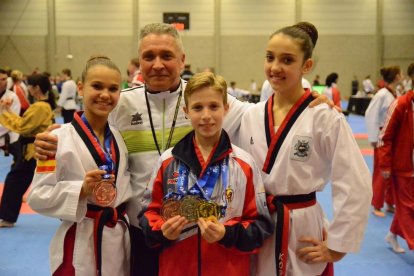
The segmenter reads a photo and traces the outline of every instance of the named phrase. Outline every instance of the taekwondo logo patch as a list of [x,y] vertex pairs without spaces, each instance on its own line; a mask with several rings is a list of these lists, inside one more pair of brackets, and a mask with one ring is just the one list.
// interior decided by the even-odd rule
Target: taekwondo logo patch
[[137,113],[132,115],[131,118],[132,116],[131,121],[131,125],[136,125],[143,124],[142,113],[137,112]]
[[293,139],[290,157],[291,159],[299,161],[307,161],[310,157],[311,149],[312,145],[312,141],[311,137],[295,135]]

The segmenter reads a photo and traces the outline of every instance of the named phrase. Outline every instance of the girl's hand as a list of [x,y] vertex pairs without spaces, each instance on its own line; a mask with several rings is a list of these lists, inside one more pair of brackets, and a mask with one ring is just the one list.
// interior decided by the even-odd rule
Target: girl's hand
[[218,222],[216,218],[210,220],[210,219],[199,218],[198,222],[197,222],[201,232],[201,236],[209,243],[213,243],[219,241],[224,237],[225,233],[225,228],[223,224],[219,222]]
[[299,259],[308,264],[313,264],[323,262],[336,262],[342,259],[347,253],[344,253],[332,250],[327,247],[326,242],[327,233],[324,228],[323,233],[323,241],[317,240],[311,237],[303,237],[299,239],[299,242],[312,244],[311,245],[297,250],[297,255]]
[[[83,184],[82,185],[80,196],[81,198],[85,198],[92,194],[94,188],[98,183],[102,181],[102,175],[106,174],[106,170],[102,170],[96,169],[97,170],[93,170],[86,173]],[[108,181],[114,181],[114,177],[112,174],[112,178],[107,180]]]
[[178,215],[171,218],[164,222],[165,223],[161,226],[161,230],[162,232],[164,237],[170,240],[176,240],[185,226],[188,222],[188,221],[185,217]]

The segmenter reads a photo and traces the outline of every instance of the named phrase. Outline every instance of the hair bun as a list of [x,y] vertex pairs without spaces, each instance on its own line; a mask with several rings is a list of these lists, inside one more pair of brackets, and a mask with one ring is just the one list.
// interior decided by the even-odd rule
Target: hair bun
[[312,24],[308,22],[300,22],[296,24],[293,26],[302,30],[308,34],[311,39],[312,43],[313,43],[313,47],[315,47],[318,39],[318,32],[315,26]]
[[92,55],[87,61],[87,63],[91,62],[92,60],[99,59],[103,59],[110,60],[110,58],[106,56],[102,55]]

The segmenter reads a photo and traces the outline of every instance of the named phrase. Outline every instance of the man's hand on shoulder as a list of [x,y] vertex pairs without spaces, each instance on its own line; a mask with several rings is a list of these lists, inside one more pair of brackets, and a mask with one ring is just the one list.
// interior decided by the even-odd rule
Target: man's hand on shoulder
[[330,108],[335,108],[340,112],[341,112],[340,108],[335,106],[335,105],[332,100],[328,99],[329,98],[325,95],[319,94],[319,93],[315,91],[311,93],[313,94],[311,95],[315,98],[314,99],[309,105],[310,109],[311,108],[324,103],[328,104]]
[[36,159],[43,160],[47,160],[49,156],[50,157],[56,156],[55,155],[57,148],[58,139],[57,136],[50,133],[51,131],[60,127],[60,125],[58,124],[54,124],[50,126],[49,126],[47,130],[45,132],[39,133],[36,136],[35,143],[34,141],[36,155],[35,153],[35,155]]

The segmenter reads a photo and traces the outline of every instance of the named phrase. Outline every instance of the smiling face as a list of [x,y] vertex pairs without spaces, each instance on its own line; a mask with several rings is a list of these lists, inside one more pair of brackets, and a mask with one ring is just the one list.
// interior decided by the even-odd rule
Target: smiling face
[[171,90],[179,86],[180,79],[180,74],[184,67],[185,55],[177,44],[177,43],[174,37],[168,34],[149,34],[142,39],[139,49],[140,67],[142,76],[147,86],[150,91],[164,91]]
[[219,140],[224,118],[228,110],[228,104],[223,104],[223,95],[221,92],[217,91],[210,87],[205,87],[193,92],[187,99],[187,105],[184,110],[190,120],[195,131],[196,137],[215,143]]
[[298,41],[282,33],[280,33],[275,35],[270,39],[266,48],[266,57],[264,65],[265,74],[274,91],[282,94],[295,93],[303,93],[303,89],[301,83],[302,75],[309,72],[313,63],[311,59],[304,60],[304,53]]
[[85,81],[79,85],[79,93],[83,98],[85,113],[89,120],[93,118],[106,120],[110,112],[115,108],[120,96],[120,90],[121,76],[119,72],[113,69],[103,65],[95,65],[88,70],[86,76]]

